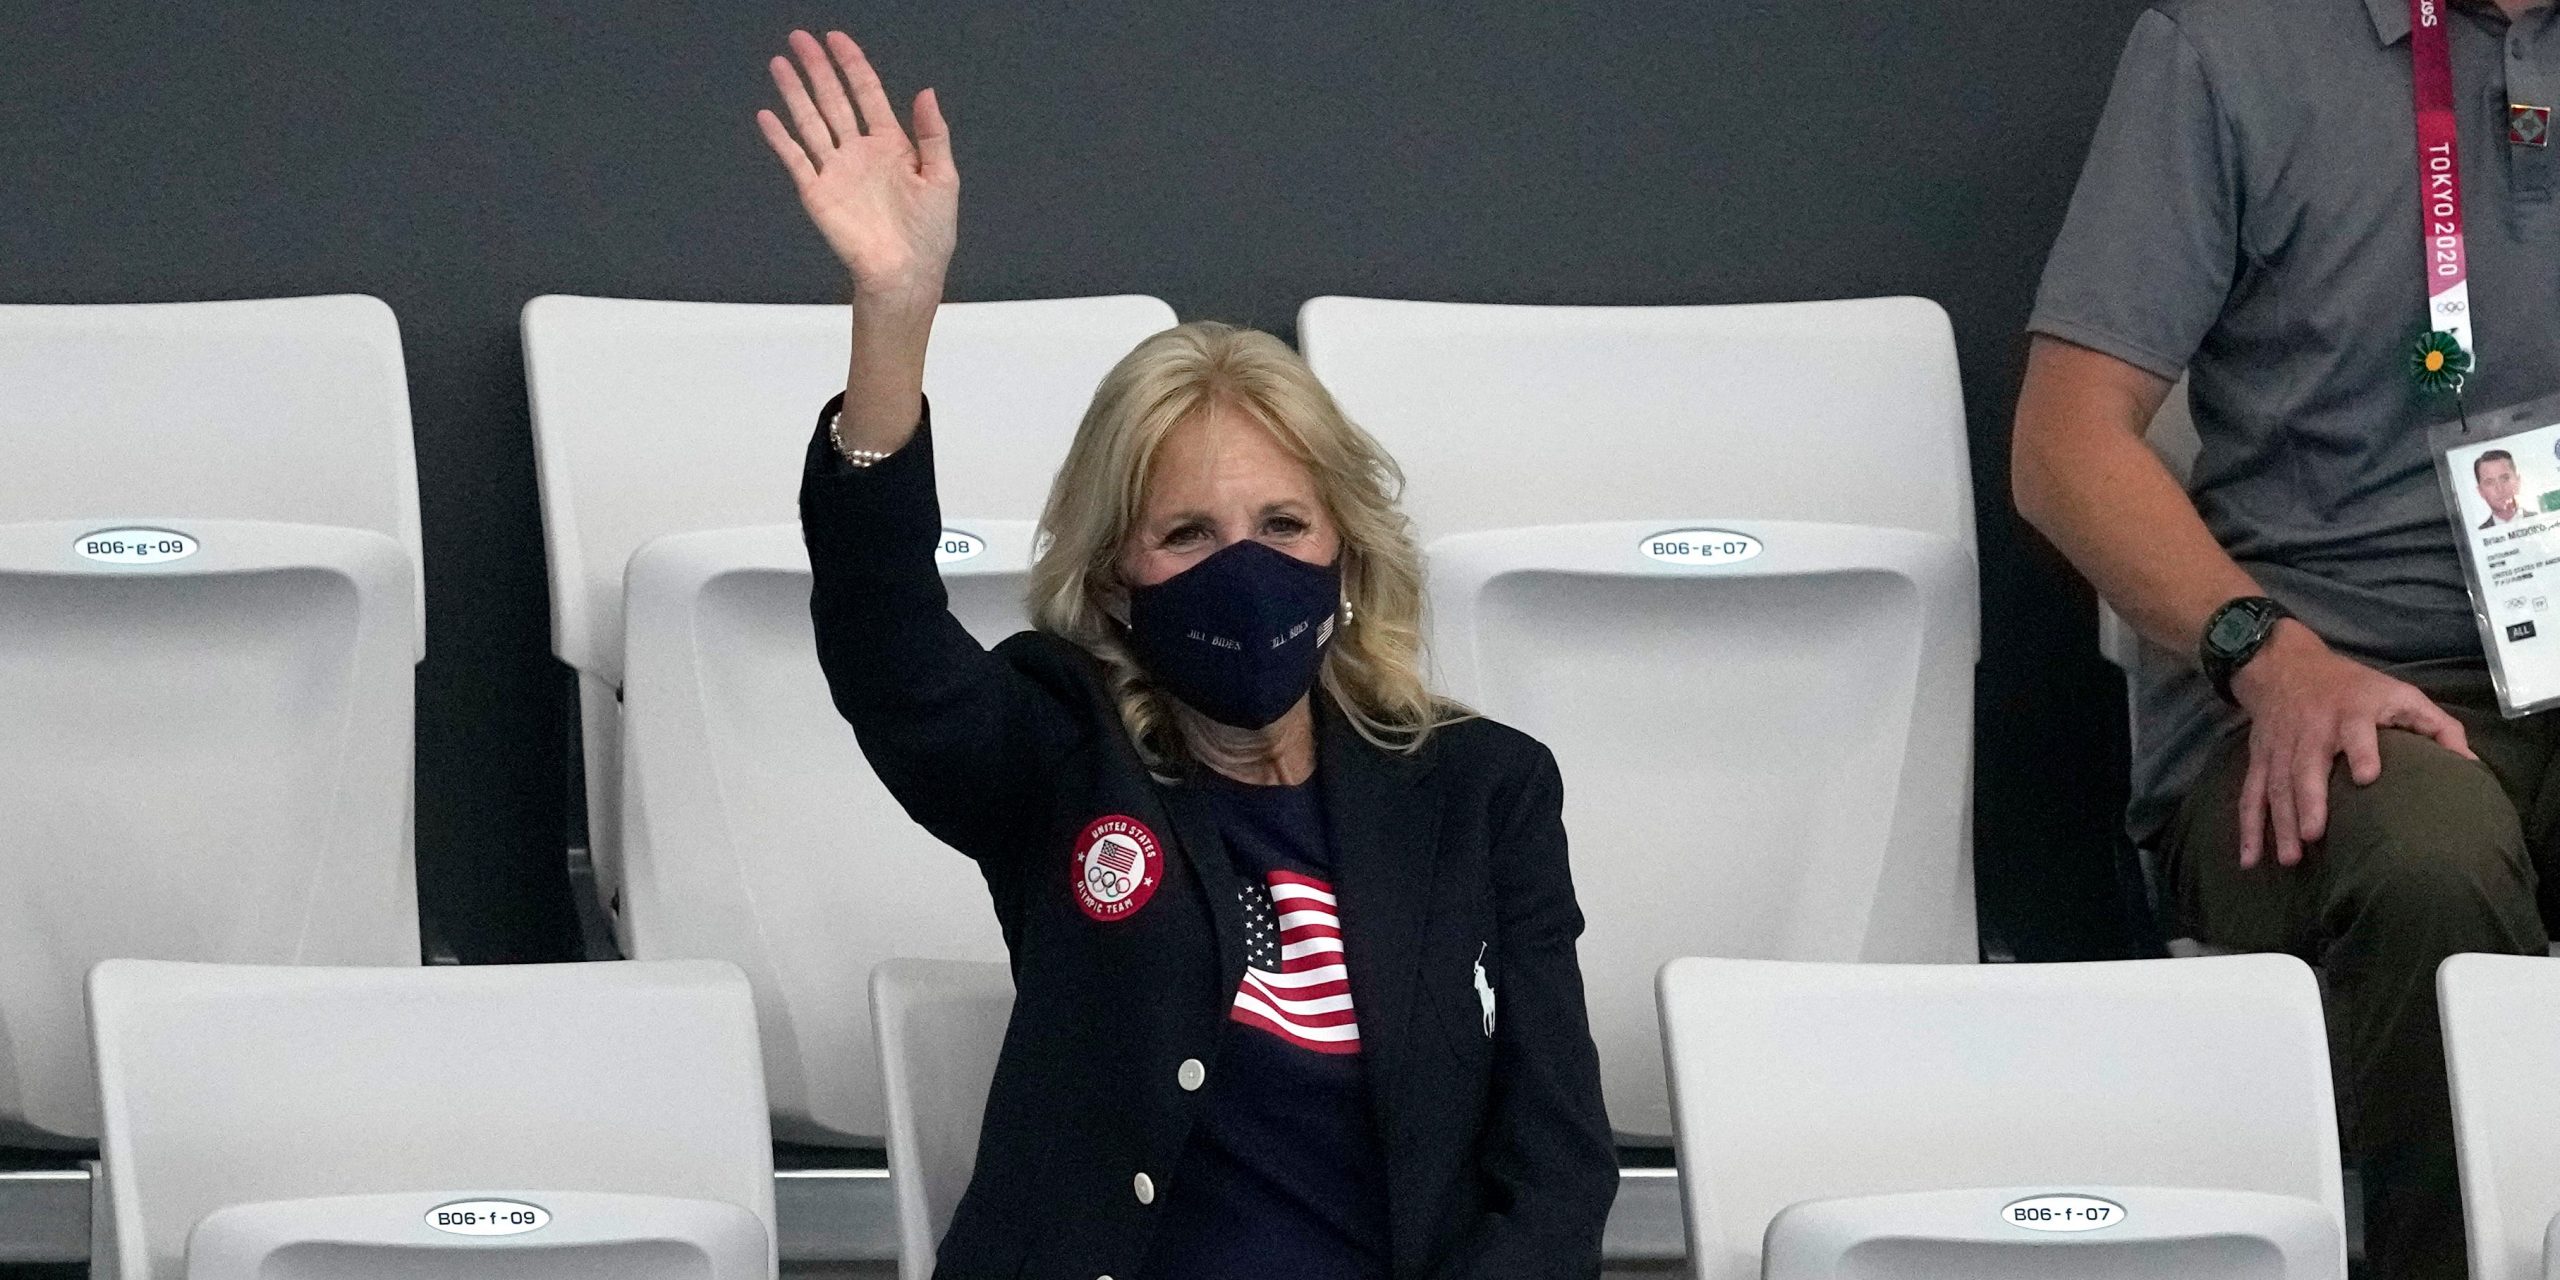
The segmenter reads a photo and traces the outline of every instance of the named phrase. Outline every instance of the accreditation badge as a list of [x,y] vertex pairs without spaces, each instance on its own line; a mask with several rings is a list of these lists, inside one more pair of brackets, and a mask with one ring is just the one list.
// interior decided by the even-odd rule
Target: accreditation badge
[[2560,576],[2560,395],[2435,426],[2430,432],[2440,482],[2461,553],[2472,606],[2503,713],[2511,719],[2560,704]]

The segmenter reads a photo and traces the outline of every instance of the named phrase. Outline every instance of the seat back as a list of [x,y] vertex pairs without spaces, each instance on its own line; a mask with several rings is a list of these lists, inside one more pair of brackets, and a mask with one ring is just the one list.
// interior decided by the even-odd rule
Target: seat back
[[1679,954],[1968,962],[1978,956],[1967,829],[1977,600],[1970,485],[1954,346],[1944,312],[1920,299],[1691,307],[1519,307],[1318,298],[1301,310],[1301,344],[1334,396],[1405,468],[1405,504],[1431,556],[1430,639],[1442,690],[1547,742],[1563,770],[1578,893],[1589,922],[1582,949],[1614,1127],[1632,1141],[1660,1142],[1670,1129],[1648,979],[1664,960]]
[[91,974],[89,993],[105,1119],[102,1150],[119,1280],[181,1280],[188,1234],[208,1215],[231,1206],[353,1195],[435,1192],[448,1201],[525,1198],[537,1192],[598,1192],[714,1201],[750,1210],[773,1239],[772,1161],[750,990],[734,967],[713,961],[383,969],[235,966],[110,959]]
[[899,1280],[929,1280],[939,1243],[972,1176],[986,1102],[1011,1012],[1015,989],[1004,965],[991,963],[894,959],[875,967],[871,977],[872,1004],[886,1097],[887,1145],[900,1243]]
[[1299,315],[1300,347],[1343,409],[1385,445],[1406,471],[1405,507],[1425,541],[1458,532],[1585,522],[1752,518],[1864,524],[1934,533],[1974,548],[1972,494],[1957,363],[1949,321],[1937,304],[1918,298],[1684,307],[1534,307],[1323,297],[1306,302]]
[[160,304],[0,306],[0,523],[231,520],[305,524],[375,531],[398,543],[412,566],[412,645],[423,657],[423,562],[414,450],[400,334],[389,306],[368,295]]
[[2473,1280],[2538,1280],[2546,1274],[2545,1239],[2560,1214],[2560,1166],[2551,1155],[2560,1148],[2560,1120],[2549,1103],[2553,1082],[2560,1079],[2560,963],[2550,958],[2464,954],[2446,959],[2436,976]]
[[1543,739],[1561,762],[1578,900],[1589,922],[1579,947],[1613,1126],[1625,1137],[1658,1143],[1671,1133],[1657,1021],[1645,977],[1673,956],[1698,953],[1819,960],[1970,962],[1978,954],[1963,826],[1976,621],[1973,560],[1951,539],[1896,529],[1743,519],[1720,526],[1766,548],[1747,560],[1706,566],[1651,562],[1637,550],[1662,533],[1658,524],[1595,524],[1452,536],[1433,545],[1432,600],[1447,686],[1472,704]]
[[0,709],[0,1029],[0,1144],[84,1145],[98,1136],[97,1093],[81,1013],[80,984],[91,963],[116,956],[279,963],[416,964],[419,952],[412,846],[413,669],[422,652],[417,497],[399,335],[388,308],[366,296],[265,301],[103,306],[0,306]]
[[[631,560],[626,678],[624,914],[634,957],[717,956],[739,964],[755,982],[776,1131],[786,1139],[823,1144],[879,1141],[884,1117],[865,976],[893,955],[990,960],[1006,953],[979,869],[915,825],[876,778],[832,701],[812,648],[809,567],[797,524],[673,535],[648,543]],[[942,565],[951,609],[984,645],[1022,629],[1033,522],[955,520],[947,540],[976,550]]]
[[[554,653],[578,672],[620,684],[624,569],[639,546],[666,534],[794,522],[802,454],[820,407],[845,384],[848,322],[844,306],[672,302],[547,295],[526,304],[522,324],[552,589]],[[1170,307],[1153,297],[1115,296],[1035,301],[945,304],[937,316],[925,374],[936,430],[937,481],[944,511],[978,518],[1036,518],[1067,443],[1101,376],[1142,338],[1176,323]]]
[[2314,1202],[2343,1224],[2338,1142],[2319,992],[2309,967],[2285,955],[2249,955],[2200,959],[2008,966],[1827,964],[1689,958],[1666,965],[1658,981],[1693,1262],[1699,1280],[1757,1280],[1764,1232],[1779,1211],[1811,1200],[1990,1187],[2151,1187],[2254,1192]]
[[[799,469],[817,411],[844,383],[848,320],[843,306],[727,304],[546,296],[528,302],[522,322],[551,587],[554,652],[578,674],[587,832],[598,884],[625,954],[638,954],[624,904],[623,764],[626,570],[640,547],[668,535],[793,523]],[[927,365],[942,507],[967,520],[1036,520],[1052,475],[1102,374],[1140,340],[1175,323],[1171,308],[1152,297],[1115,297],[944,305],[937,318]],[[774,1098],[794,1136],[824,1142],[824,1120],[799,1127],[796,1085],[777,1079]],[[876,1107],[867,1121],[833,1120],[876,1133]]]
[[[967,864],[906,820],[874,778],[826,696],[810,636],[794,495],[816,411],[843,385],[848,324],[844,307],[689,303],[546,296],[530,302],[523,321],[552,585],[555,652],[580,675],[589,840],[623,953],[640,959],[712,955],[741,965],[757,986],[777,1132],[792,1140],[828,1144],[877,1142],[882,1120],[859,984],[875,960],[893,954],[993,957],[1003,953],[981,884]],[[944,305],[926,362],[941,509],[970,542],[944,554],[955,609],[986,644],[1028,625],[1022,602],[1030,535],[1053,475],[1101,376],[1142,339],[1176,323],[1171,309],[1153,297],[1115,297]]]

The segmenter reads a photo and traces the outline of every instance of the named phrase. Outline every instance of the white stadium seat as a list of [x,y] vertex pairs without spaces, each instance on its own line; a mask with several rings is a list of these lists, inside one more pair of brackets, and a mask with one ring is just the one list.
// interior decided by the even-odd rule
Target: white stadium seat
[[[876,1144],[884,1123],[863,983],[873,964],[893,955],[992,960],[1005,952],[976,869],[909,822],[873,776],[828,697],[815,657],[795,499],[804,450],[821,404],[844,384],[847,318],[844,307],[714,304],[543,297],[525,307],[524,330],[552,586],[555,652],[580,675],[590,840],[624,953],[637,958],[718,957],[741,965],[756,987],[777,1134],[799,1142]],[[989,645],[1028,625],[1023,599],[1035,517],[1100,377],[1143,338],[1175,323],[1171,309],[1151,297],[947,304],[939,314],[927,367],[953,612]]]
[[2560,1113],[2552,1106],[2552,1093],[2560,1084],[2560,963],[2550,958],[2467,954],[2450,957],[2438,969],[2437,984],[2453,1111],[2472,1280],[2543,1280],[2560,1272],[2560,1127]]
[[111,959],[96,968],[89,985],[105,1118],[103,1159],[111,1221],[94,1274],[119,1280],[455,1280],[592,1277],[763,1280],[775,1274],[773,1167],[751,991],[735,967],[716,961],[373,969],[208,965]]
[[367,296],[91,306],[0,306],[0,815],[0,1145],[80,1146],[98,1136],[96,1087],[82,1021],[81,980],[95,961],[117,956],[266,963],[416,965],[420,958],[412,836],[415,664],[424,656],[418,498],[399,330],[387,306]]
[[1658,983],[1694,1272],[1698,1280],[1800,1280],[1851,1275],[1912,1280],[2343,1280],[2346,1260],[2338,1141],[2319,991],[2309,967],[2284,955],[2032,965],[1890,965],[1682,959],[1665,966]]
[[1717,307],[1525,307],[1316,298],[1300,312],[1300,345],[1343,408],[1399,460],[1408,479],[1404,503],[1431,555],[1431,641],[1442,690],[1547,742],[1562,768],[1577,890],[1589,923],[1580,948],[1614,1128],[1631,1141],[1660,1141],[1671,1131],[1649,977],[1671,956],[1703,954],[1815,960],[1970,962],[1978,957],[1969,844],[1973,667],[1978,653],[1973,513],[1956,357],[1946,317],[1934,303],[1911,298]]
[[932,1275],[939,1243],[973,1174],[985,1107],[1013,1004],[1014,987],[1005,964],[981,962],[890,959],[873,969],[871,979],[872,1006],[885,1088],[888,1156],[898,1232],[900,1280],[927,1280]]

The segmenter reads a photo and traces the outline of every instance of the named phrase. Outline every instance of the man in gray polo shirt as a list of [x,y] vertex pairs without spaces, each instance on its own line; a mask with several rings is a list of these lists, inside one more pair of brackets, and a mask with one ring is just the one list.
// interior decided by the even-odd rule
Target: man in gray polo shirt
[[[2367,1183],[2367,1252],[2380,1276],[2465,1275],[2433,977],[2437,962],[2454,951],[2540,952],[2547,940],[2537,889],[2559,878],[2560,715],[2503,721],[2490,689],[2425,431],[2452,403],[2412,384],[2408,352],[2429,323],[2421,245],[2408,0],[2165,0],[2139,17],[2039,295],[2013,447],[2017,504],[2142,634],[2132,834],[2163,855],[2182,924],[2210,942],[2298,954],[2325,967],[2344,1137]],[[2560,27],[2547,0],[2453,0],[2448,25],[2479,369],[2466,394],[2474,412],[2560,392],[2560,164],[2534,126],[2560,96]],[[2202,447],[2184,487],[2143,444],[2145,426],[2182,372]],[[2225,703],[2199,668],[2200,653],[2217,661],[2234,701]]]

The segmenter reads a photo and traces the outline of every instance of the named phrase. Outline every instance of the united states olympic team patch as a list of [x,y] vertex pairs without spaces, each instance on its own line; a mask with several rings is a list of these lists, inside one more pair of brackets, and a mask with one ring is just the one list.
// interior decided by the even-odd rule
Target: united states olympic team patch
[[1151,898],[1161,878],[1163,858],[1157,837],[1145,824],[1124,815],[1110,815],[1095,820],[1085,828],[1075,844],[1074,890],[1079,908],[1092,920],[1107,922],[1122,920],[1133,914]]

